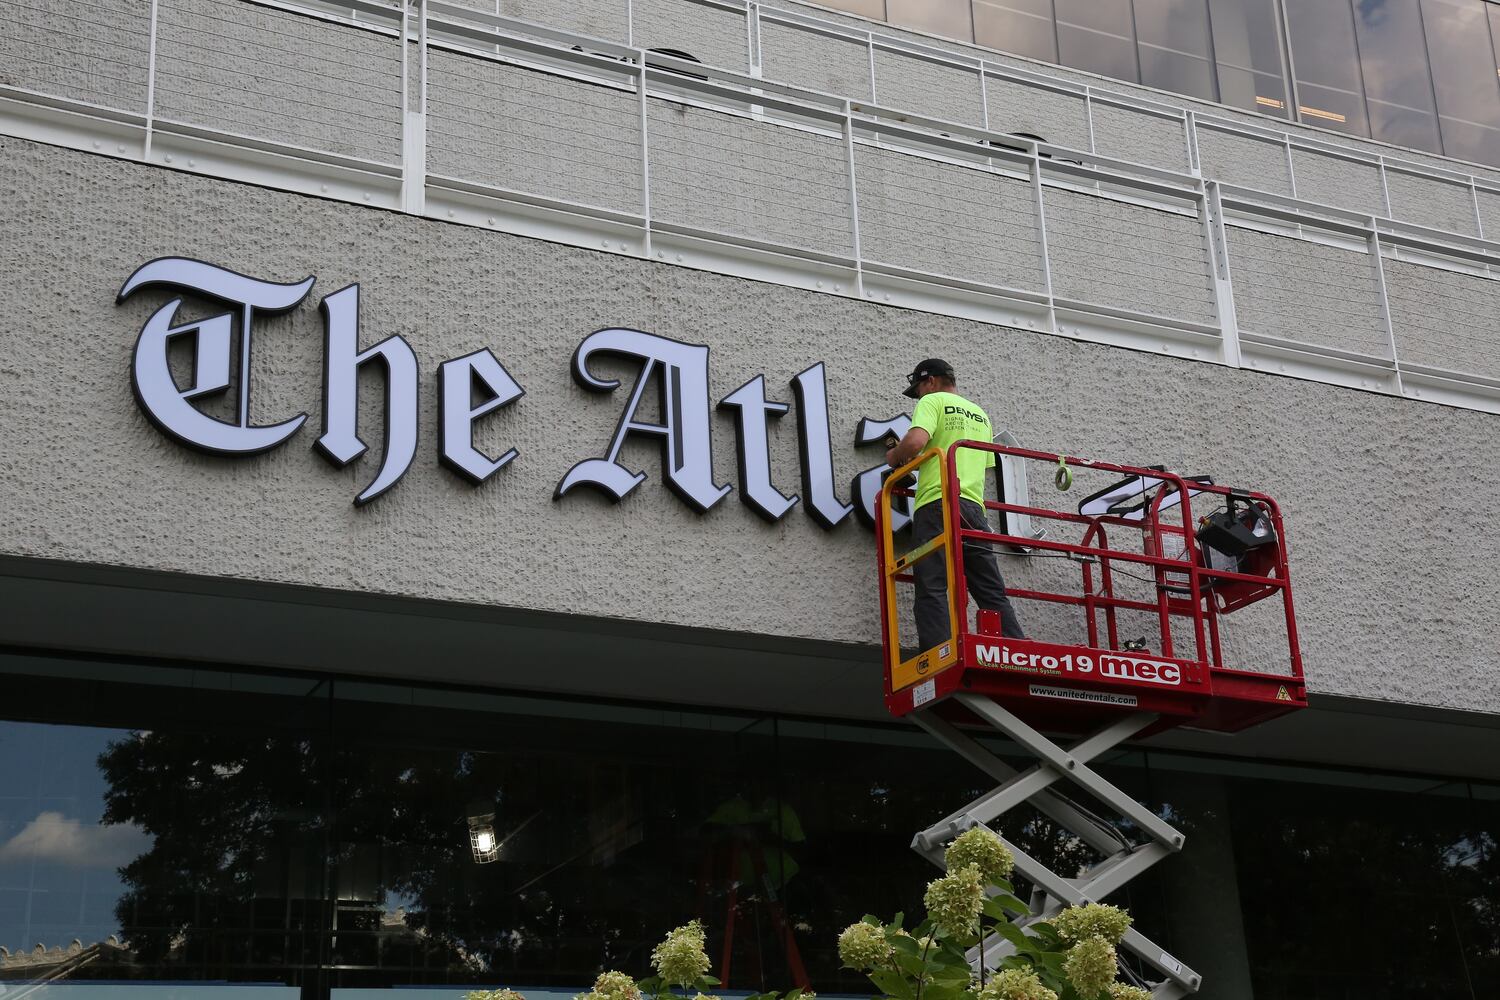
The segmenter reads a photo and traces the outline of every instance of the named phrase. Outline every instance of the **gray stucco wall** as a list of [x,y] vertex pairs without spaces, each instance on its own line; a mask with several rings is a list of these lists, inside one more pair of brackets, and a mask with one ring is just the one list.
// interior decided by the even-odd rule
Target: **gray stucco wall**
[[[693,514],[661,485],[655,445],[631,442],[622,460],[651,478],[617,507],[588,492],[552,501],[556,481],[576,460],[603,453],[625,398],[584,393],[568,377],[569,356],[584,336],[603,325],[627,325],[710,346],[713,399],[764,372],[772,398],[791,401],[788,379],[815,361],[827,361],[838,482],[880,459],[850,447],[856,420],[905,411],[899,376],[914,357],[944,355],[958,365],[964,390],[1028,445],[1133,462],[1159,462],[1276,494],[1286,509],[1310,687],[1318,692],[1476,710],[1500,711],[1500,635],[1492,602],[1473,599],[1500,533],[1492,518],[1459,519],[1500,492],[1500,466],[1477,460],[1455,476],[1452,457],[1489,455],[1498,423],[1494,416],[1032,334],[558,246],[0,138],[0,200],[1,333],[7,346],[0,377],[0,554],[113,565],[825,640],[868,642],[876,633],[870,535],[852,521],[829,533],[800,512],[767,526],[731,495],[708,515]],[[255,344],[255,415],[260,421],[319,410],[322,336],[316,300],[351,281],[362,283],[362,344],[400,333],[412,343],[423,367],[422,446],[408,477],[369,508],[350,503],[374,473],[377,453],[336,472],[311,450],[315,425],[266,455],[235,461],[185,451],[146,423],[131,397],[127,366],[137,330],[164,297],[143,293],[116,308],[114,292],[141,262],[166,254],[195,256],[266,279],[319,278],[310,301],[286,318],[262,321]],[[528,392],[524,399],[487,419],[482,437],[491,448],[516,444],[522,455],[484,487],[470,488],[436,464],[434,373],[439,362],[489,345]],[[774,472],[782,489],[798,493],[794,419],[772,427]],[[714,417],[716,481],[735,484],[732,420]],[[371,411],[361,430],[378,441]]]

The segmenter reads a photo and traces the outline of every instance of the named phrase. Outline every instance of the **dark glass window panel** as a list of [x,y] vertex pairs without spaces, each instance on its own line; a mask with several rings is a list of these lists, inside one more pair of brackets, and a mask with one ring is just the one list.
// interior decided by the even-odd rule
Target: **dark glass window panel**
[[875,19],[884,20],[886,16],[886,0],[817,0],[821,5],[833,9],[846,11]]
[[1025,9],[1036,5],[1023,2],[1000,3],[993,0],[974,0],[973,10],[976,41],[982,45],[1048,62],[1058,62],[1055,28],[1048,4],[1041,4],[1046,10],[1040,13]]
[[1299,82],[1300,112],[1301,120],[1307,124],[1363,136],[1369,136],[1369,128],[1365,113],[1364,103],[1358,95],[1340,89],[1328,88],[1305,82]]
[[1423,28],[1418,0],[1354,0],[1355,23],[1372,136],[1380,140],[1441,153],[1433,99],[1433,85],[1425,48]]
[[1206,0],[1135,0],[1135,24],[1140,53],[1141,82],[1150,86],[1212,100],[1217,100],[1215,77],[1210,59],[1209,17]]
[[967,41],[973,40],[970,0],[887,0],[887,19],[893,24],[909,27],[950,38]]
[[1350,0],[1298,0],[1287,5],[1288,32],[1301,105],[1301,116],[1307,123],[1362,135],[1370,134],[1365,112],[1359,59]]
[[1135,29],[1139,43],[1175,50],[1204,58],[1209,57],[1209,36],[1207,0],[1135,0]]
[[1130,0],[1056,0],[1059,55],[1062,64],[1122,80],[1139,82],[1139,67],[1135,44]]
[[1491,164],[1500,164],[1500,129],[1475,124],[1466,120],[1447,118],[1439,118],[1445,154],[1457,158]]
[[1142,44],[1140,48],[1141,82],[1145,85],[1210,100],[1217,100],[1215,77],[1211,63],[1205,58],[1187,55],[1176,51],[1152,47]]
[[1055,6],[1058,23],[1126,37],[1132,36],[1132,14],[1130,0],[1056,0]]
[[1442,152],[1437,117],[1429,112],[1385,103],[1371,99],[1368,105],[1372,137],[1398,145],[1438,153]]
[[1285,90],[1280,39],[1274,0],[1209,0],[1214,55],[1217,62],[1221,102],[1234,106],[1284,117],[1290,114]]
[[1451,156],[1496,162],[1491,134],[1500,127],[1500,81],[1497,76],[1484,3],[1479,0],[1423,0],[1422,7],[1445,152]]

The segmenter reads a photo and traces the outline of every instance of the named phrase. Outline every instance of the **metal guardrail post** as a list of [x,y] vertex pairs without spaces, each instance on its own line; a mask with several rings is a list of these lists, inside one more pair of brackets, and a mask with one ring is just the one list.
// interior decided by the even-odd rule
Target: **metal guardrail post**
[[649,259],[652,252],[651,177],[648,119],[649,115],[647,67],[645,49],[636,49],[637,66],[638,118],[640,149],[642,195],[641,207],[643,224],[643,255]]
[[143,160],[149,162],[151,158],[154,127],[154,115],[156,72],[156,58],[158,34],[158,22],[159,0],[151,0],[148,43],[147,86],[145,116],[145,133],[143,143]]
[[401,203],[403,211],[416,215],[424,215],[426,208],[427,139],[426,126],[428,64],[428,19],[427,0],[415,0],[418,10],[418,55],[419,63],[418,86],[414,109],[410,87],[408,6],[403,4],[401,16],[401,31],[398,41],[401,47],[402,99],[402,172]]
[[1368,251],[1371,256],[1378,293],[1380,310],[1386,333],[1393,368],[1396,392],[1404,392],[1403,382],[1385,278],[1377,218],[1372,216],[1369,220],[1369,230],[1367,238]]
[[1032,185],[1037,223],[1037,233],[1044,287],[1047,303],[1047,330],[1054,333],[1058,331],[1047,234],[1043,183],[1040,166],[1040,159],[1035,142],[1030,144],[1030,181]]
[[853,139],[852,102],[844,100],[842,127],[846,158],[852,249],[855,267],[854,291],[862,299],[865,295],[863,273],[863,263],[857,190],[857,175]]
[[1216,312],[1220,327],[1222,360],[1229,365],[1241,368],[1242,358],[1230,266],[1219,186],[1217,182],[1211,181],[1205,184],[1200,204],[1200,216],[1204,224],[1205,244],[1209,257],[1209,270],[1215,298]]

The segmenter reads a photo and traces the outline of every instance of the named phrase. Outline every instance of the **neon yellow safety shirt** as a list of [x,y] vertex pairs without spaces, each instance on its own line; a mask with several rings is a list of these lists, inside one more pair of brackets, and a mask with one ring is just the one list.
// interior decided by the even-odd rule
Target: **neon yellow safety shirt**
[[[980,407],[956,393],[940,391],[926,394],[919,399],[912,418],[912,427],[926,430],[930,437],[929,447],[938,447],[945,457],[929,459],[919,467],[914,510],[941,498],[941,462],[945,462],[948,447],[959,440],[993,441],[990,419]],[[957,470],[962,497],[983,504],[986,472],[995,465],[994,453],[963,448],[957,455]]]

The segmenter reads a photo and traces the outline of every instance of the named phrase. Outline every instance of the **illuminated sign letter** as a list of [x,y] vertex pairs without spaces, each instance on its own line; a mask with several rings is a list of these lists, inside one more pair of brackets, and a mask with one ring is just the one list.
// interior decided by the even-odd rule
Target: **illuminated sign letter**
[[738,465],[741,497],[744,503],[767,521],[775,522],[783,518],[798,501],[797,496],[787,497],[773,485],[771,478],[767,425],[769,418],[783,416],[790,408],[785,404],[766,400],[764,375],[757,375],[719,402],[719,409],[732,409],[736,411],[738,434]]
[[[589,358],[596,353],[620,355],[643,363],[605,458],[589,458],[574,465],[557,485],[554,499],[560,499],[576,486],[587,484],[600,488],[617,503],[646,479],[644,473],[632,473],[616,462],[625,438],[632,432],[661,437],[665,484],[684,501],[702,513],[720,502],[731,488],[713,483],[708,391],[708,347],[683,343],[634,329],[606,328],[587,336],[575,351],[572,362],[572,377],[583,389],[609,393],[619,387],[619,380],[598,378],[589,371]],[[642,396],[653,375],[658,377],[663,422],[647,423],[635,419]]]
[[372,483],[354,499],[356,505],[368,503],[396,484],[408,469],[416,450],[418,431],[418,364],[411,346],[400,336],[393,336],[361,352],[358,348],[359,332],[359,285],[353,284],[325,297],[321,304],[325,320],[324,432],[315,445],[338,468],[353,462],[368,449],[358,434],[358,369],[367,363],[379,361],[385,369],[384,444],[381,467]]
[[[516,457],[518,451],[512,447],[495,459],[490,459],[473,446],[473,424],[479,418],[520,398],[525,393],[488,348],[441,363],[439,372],[440,462],[476,485],[482,483]],[[475,407],[472,396],[477,389],[483,400]]]
[[[307,417],[303,413],[275,425],[251,425],[249,379],[253,313],[283,313],[299,305],[315,282],[313,276],[293,285],[265,282],[199,261],[182,258],[159,258],[139,267],[118,292],[117,302],[122,302],[141,288],[160,286],[185,291],[232,306],[235,311],[178,326],[172,325],[183,299],[177,297],[156,311],[143,326],[135,347],[131,374],[134,394],[143,412],[160,430],[184,444],[213,454],[246,455],[264,452],[284,442],[300,428]],[[232,423],[207,416],[188,401],[226,391],[234,375],[234,320],[238,318],[237,422]],[[181,389],[172,373],[167,352],[172,340],[191,336],[194,360],[191,386]]]
[[852,513],[854,508],[838,499],[834,489],[834,475],[830,435],[825,366],[819,362],[795,376],[792,383],[796,397],[804,497],[809,514],[825,528],[834,528]]
[[[851,492],[860,519],[868,526],[873,527],[875,523],[875,506],[879,491],[890,466],[883,463],[858,474],[851,485]],[[910,418],[904,414],[885,421],[877,421],[866,418],[861,419],[856,430],[855,441],[856,446],[881,443],[891,434],[900,440],[910,428]],[[909,525],[911,498],[893,498],[890,530],[898,531]]]

